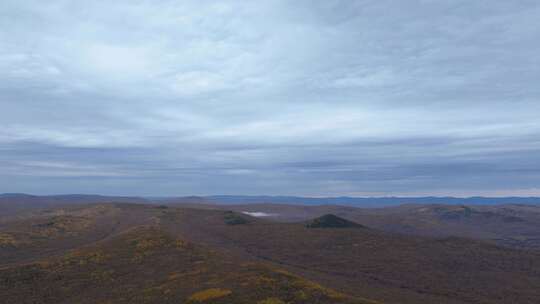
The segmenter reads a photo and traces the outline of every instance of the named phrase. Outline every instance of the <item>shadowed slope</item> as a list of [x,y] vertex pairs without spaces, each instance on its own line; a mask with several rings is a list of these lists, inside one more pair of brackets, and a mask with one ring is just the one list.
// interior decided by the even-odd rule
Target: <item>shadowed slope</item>
[[332,214],[327,214],[312,220],[305,224],[307,228],[363,228],[364,226],[348,220],[339,217]]

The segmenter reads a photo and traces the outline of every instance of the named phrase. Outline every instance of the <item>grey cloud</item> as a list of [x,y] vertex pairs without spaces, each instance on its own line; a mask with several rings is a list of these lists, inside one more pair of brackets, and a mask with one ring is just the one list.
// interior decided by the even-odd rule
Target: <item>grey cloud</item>
[[260,1],[249,3],[238,1],[115,1],[76,2],[60,0],[56,1],[3,1],[0,5],[0,112],[0,191],[48,193],[71,192],[153,195],[168,194],[209,194],[394,195],[415,193],[456,194],[540,193],[537,166],[540,132],[540,88],[535,84],[539,78],[540,5],[534,1],[491,2],[479,1],[294,1]]

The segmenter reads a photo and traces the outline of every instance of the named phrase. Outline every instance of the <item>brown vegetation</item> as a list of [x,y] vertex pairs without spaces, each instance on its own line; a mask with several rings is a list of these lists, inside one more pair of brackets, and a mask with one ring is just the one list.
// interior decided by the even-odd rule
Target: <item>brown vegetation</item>
[[[458,238],[435,239],[391,234],[371,229],[344,229],[340,228],[310,229],[303,224],[275,223],[232,212],[181,208],[157,208],[153,206],[114,204],[55,209],[17,218],[0,225],[0,257],[7,257],[0,261],[0,298],[9,303],[255,303],[263,304],[306,303],[538,303],[540,299],[540,253],[502,248],[489,244]],[[231,225],[225,220],[232,215],[245,219],[247,223]]]

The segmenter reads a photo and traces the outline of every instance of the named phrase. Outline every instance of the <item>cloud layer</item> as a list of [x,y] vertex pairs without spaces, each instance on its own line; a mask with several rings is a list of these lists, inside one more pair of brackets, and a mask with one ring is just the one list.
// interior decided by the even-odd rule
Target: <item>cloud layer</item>
[[6,1],[0,5],[0,192],[133,194],[138,195],[226,194],[347,195],[540,195],[540,55],[540,5],[535,1],[490,2],[482,1],[265,1],[105,1]]

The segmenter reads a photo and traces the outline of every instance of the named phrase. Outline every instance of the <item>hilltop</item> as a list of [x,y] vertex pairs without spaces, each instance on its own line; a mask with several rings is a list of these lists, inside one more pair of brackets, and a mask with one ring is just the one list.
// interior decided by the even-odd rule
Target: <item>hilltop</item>
[[364,226],[348,220],[344,219],[332,214],[327,214],[320,217],[314,219],[306,223],[306,227],[311,228],[360,228]]

